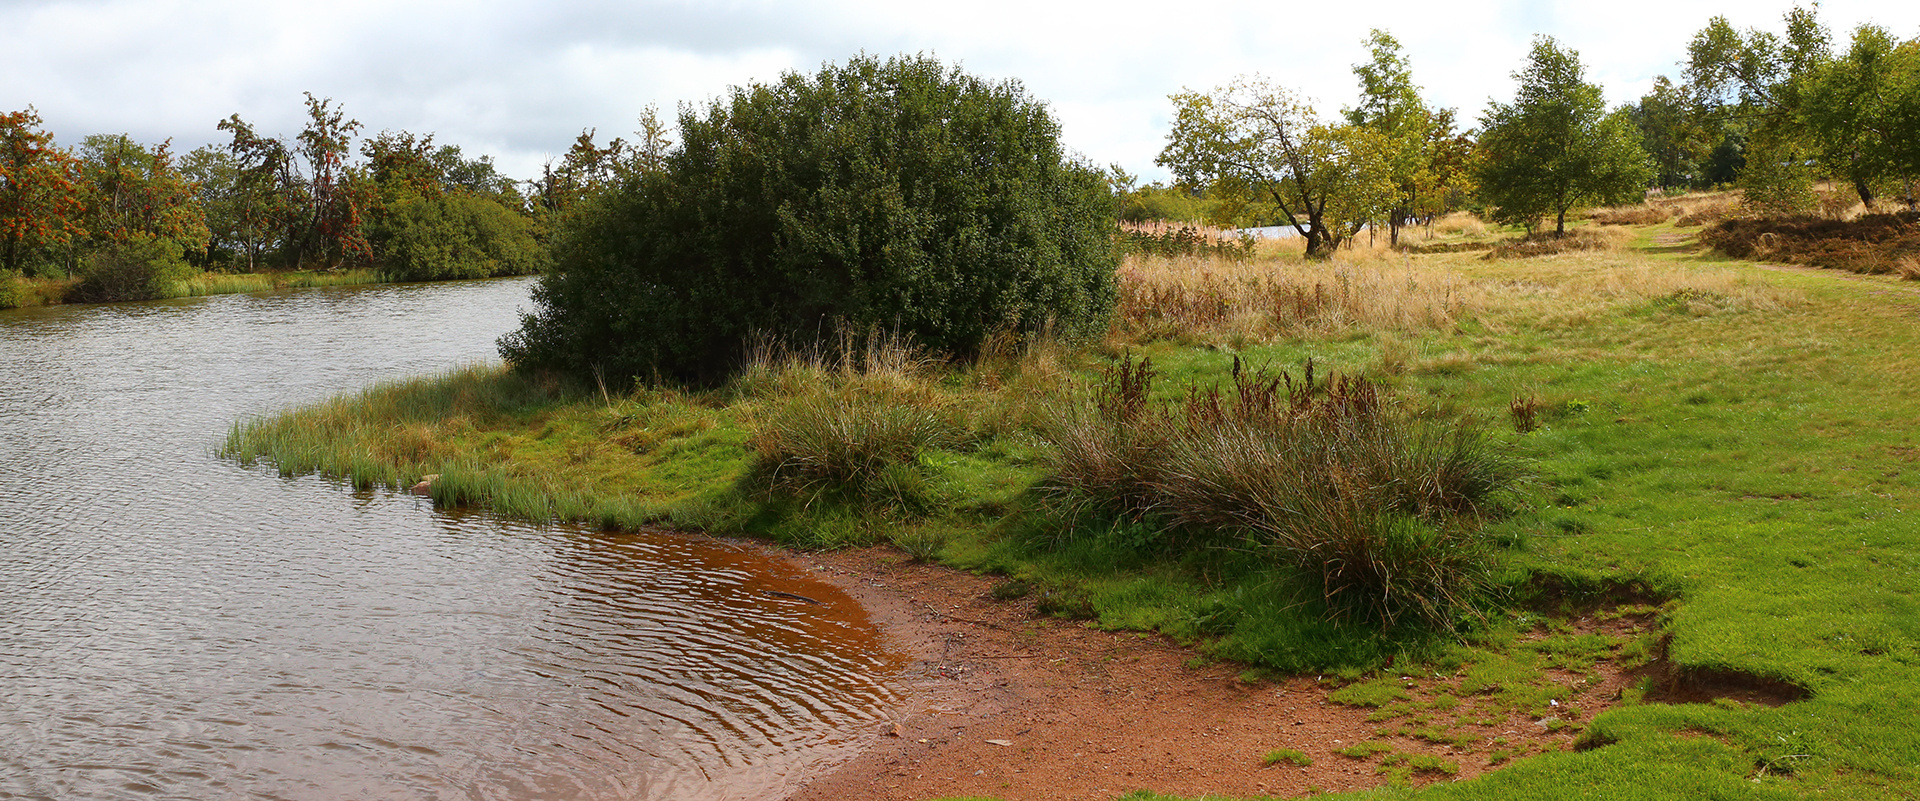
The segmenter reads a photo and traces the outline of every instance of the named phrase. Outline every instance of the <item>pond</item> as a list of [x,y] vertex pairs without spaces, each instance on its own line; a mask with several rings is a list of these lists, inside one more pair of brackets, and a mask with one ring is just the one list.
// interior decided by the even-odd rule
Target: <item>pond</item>
[[51,307],[0,312],[0,798],[763,799],[841,758],[900,701],[893,688],[906,665],[851,599],[789,562],[750,546],[662,532],[613,533],[506,521],[386,490],[359,492],[318,477],[283,479],[269,466],[244,468],[216,454],[232,422],[381,382],[494,359],[494,339],[517,325],[531,281],[512,280],[343,288],[103,306]]

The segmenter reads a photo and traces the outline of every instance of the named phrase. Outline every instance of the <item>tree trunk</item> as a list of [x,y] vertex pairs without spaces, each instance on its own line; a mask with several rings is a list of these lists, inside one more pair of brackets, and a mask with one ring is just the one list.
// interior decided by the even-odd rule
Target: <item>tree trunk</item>
[[1305,255],[1311,259],[1318,259],[1331,257],[1337,245],[1332,239],[1329,232],[1317,222],[1313,222],[1310,226],[1306,236],[1306,248]]
[[1874,198],[1870,186],[1864,177],[1858,176],[1854,176],[1853,181],[1854,187],[1861,200],[1862,204],[1870,210],[1872,208]]

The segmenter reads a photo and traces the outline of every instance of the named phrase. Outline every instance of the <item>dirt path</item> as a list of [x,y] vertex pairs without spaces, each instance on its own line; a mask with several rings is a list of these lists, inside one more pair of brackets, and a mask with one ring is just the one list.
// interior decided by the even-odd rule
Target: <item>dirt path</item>
[[[1137,789],[1192,796],[1296,796],[1316,788],[1333,791],[1387,784],[1377,758],[1354,759],[1333,752],[1364,740],[1385,740],[1406,754],[1430,754],[1458,765],[1458,774],[1414,774],[1414,783],[1470,777],[1489,770],[1494,737],[1522,753],[1570,749],[1577,726],[1561,728],[1521,717],[1488,722],[1456,746],[1378,734],[1382,723],[1367,721],[1371,710],[1328,703],[1326,689],[1307,676],[1280,683],[1240,681],[1238,666],[1189,666],[1194,654],[1153,636],[1096,631],[1076,622],[1034,617],[1029,603],[993,600],[994,579],[907,562],[894,550],[870,549],[800,556],[819,577],[846,588],[881,626],[916,656],[909,704],[853,760],[795,792],[788,801],[843,799],[907,800],[952,796],[982,796],[1005,799],[1107,799]],[[1584,720],[1612,703],[1625,679],[1591,682],[1577,699]],[[1298,750],[1313,760],[1309,766],[1263,764],[1266,753],[1282,748]],[[1410,688],[1426,679],[1407,676]]]

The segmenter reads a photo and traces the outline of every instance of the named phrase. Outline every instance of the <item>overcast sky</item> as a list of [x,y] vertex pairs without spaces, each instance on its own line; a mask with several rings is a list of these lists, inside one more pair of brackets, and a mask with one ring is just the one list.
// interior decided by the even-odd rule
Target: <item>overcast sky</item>
[[[1385,28],[1399,39],[1429,102],[1458,109],[1470,125],[1490,98],[1508,100],[1533,35],[1546,34],[1573,48],[1615,105],[1637,98],[1659,74],[1675,75],[1689,38],[1717,13],[1737,25],[1778,31],[1790,1],[1623,0],[1611,3],[1481,0],[1282,3],[1166,0],[1158,3],[1027,0],[930,4],[862,2],[749,2],[400,0],[0,0],[0,112],[34,106],[63,145],[92,133],[126,133],[145,143],[172,138],[177,152],[227,139],[213,126],[235,112],[264,133],[291,135],[302,125],[303,90],[334,99],[370,133],[389,129],[436,134],[436,141],[494,156],[508,176],[528,179],[586,128],[628,137],[648,103],[670,116],[676,105],[860,53],[926,52],[990,78],[1016,78],[1057,113],[1068,148],[1099,164],[1115,163],[1151,179],[1166,175],[1152,165],[1169,125],[1171,92],[1220,86],[1240,74],[1261,72],[1301,91],[1330,113],[1354,102],[1352,65],[1365,59],[1368,29]],[[1920,35],[1920,3],[1833,0],[1820,9],[1841,47],[1857,24],[1873,21],[1905,39]]]

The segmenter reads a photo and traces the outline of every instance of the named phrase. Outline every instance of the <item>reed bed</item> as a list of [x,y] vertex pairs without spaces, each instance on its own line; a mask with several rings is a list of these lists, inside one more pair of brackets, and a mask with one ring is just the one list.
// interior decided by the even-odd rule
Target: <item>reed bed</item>
[[184,281],[171,282],[166,297],[194,297],[227,294],[241,294],[293,288],[308,288],[373,284],[385,281],[385,276],[373,269],[352,269],[331,272],[241,273],[223,273],[205,272]]

